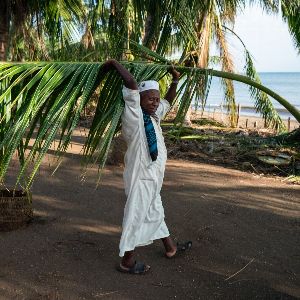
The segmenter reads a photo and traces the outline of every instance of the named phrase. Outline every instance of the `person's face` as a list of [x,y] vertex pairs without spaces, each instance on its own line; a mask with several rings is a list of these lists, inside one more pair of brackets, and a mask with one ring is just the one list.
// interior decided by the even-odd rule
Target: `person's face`
[[140,93],[141,101],[141,105],[142,109],[146,111],[148,114],[153,115],[156,111],[159,105],[160,99],[160,92],[157,90],[150,89],[152,90],[147,90]]

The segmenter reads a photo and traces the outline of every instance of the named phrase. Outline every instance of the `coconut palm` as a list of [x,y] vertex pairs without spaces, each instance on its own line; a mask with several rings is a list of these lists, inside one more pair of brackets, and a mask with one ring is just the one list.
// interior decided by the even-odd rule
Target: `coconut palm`
[[[83,15],[82,28],[84,33],[82,43],[75,46],[65,43],[66,39],[52,39],[51,56],[66,54],[66,49],[78,49],[82,55],[88,54],[91,48],[97,49],[96,37],[101,37],[102,43],[110,51],[97,54],[102,60],[112,50],[115,57],[125,57],[129,50],[134,57],[134,62],[122,62],[139,81],[152,78],[163,81],[171,62],[166,58],[175,49],[184,49],[177,68],[181,73],[182,83],[177,101],[179,106],[175,122],[182,122],[193,99],[204,101],[211,76],[217,76],[228,82],[236,80],[249,85],[259,111],[264,113],[264,117],[275,126],[280,126],[280,119],[266,95],[269,95],[283,105],[300,122],[299,111],[284,99],[261,84],[257,78],[249,52],[245,49],[247,61],[247,76],[238,75],[231,72],[229,55],[226,51],[225,28],[220,20],[232,17],[227,10],[234,14],[239,1],[202,2],[198,1],[161,1],[161,7],[152,7],[154,1],[127,1],[113,0],[109,3],[102,1],[84,1],[89,7]],[[84,164],[97,163],[100,170],[104,165],[111,141],[120,126],[120,118],[123,108],[120,78],[113,72],[104,77],[101,67],[102,63],[69,62],[71,63],[50,62],[48,63],[29,63],[25,64],[9,63],[0,65],[0,177],[3,181],[13,155],[17,150],[21,165],[18,182],[26,179],[25,186],[30,187],[43,157],[55,139],[60,140],[55,153],[60,157],[67,149],[74,129],[78,123],[80,115],[95,92],[99,90],[97,107],[84,149]],[[213,25],[218,38],[224,58],[222,62],[224,66],[223,70],[219,71],[198,67],[207,62],[208,55],[201,46],[207,49]],[[28,147],[30,139],[36,134],[34,143],[29,153],[25,151]],[[57,31],[55,26],[52,32],[64,33],[61,29]],[[216,12],[216,4],[224,6]],[[60,43],[64,43],[64,47],[56,47]],[[203,17],[203,9],[207,12]],[[27,179],[27,171],[31,172]],[[269,4],[267,0],[262,3]],[[157,15],[152,13],[157,10]],[[213,2],[215,6],[209,6]],[[97,46],[101,49],[101,43]],[[142,40],[144,45],[139,44]]]
[[73,40],[79,37],[78,29],[79,23],[83,15],[83,4],[81,0],[49,0],[45,1],[23,0],[2,0],[0,3],[0,61],[4,61],[9,57],[13,60],[21,60],[49,59],[49,52],[53,52],[57,47],[61,47]]
[[[101,16],[109,14],[109,22],[101,22],[100,27],[105,27],[111,45],[110,52],[115,59],[126,59],[125,53],[140,59],[140,54],[130,41],[140,44],[140,40],[144,46],[164,57],[170,56],[175,51],[182,52],[178,63],[192,67],[209,68],[209,55],[212,42],[216,40],[220,53],[220,59],[221,69],[226,72],[234,72],[234,66],[228,48],[225,26],[233,26],[237,10],[245,8],[245,1],[217,1],[213,0],[199,1],[172,1],[168,0],[160,1],[151,1],[147,0],[141,1],[123,1],[115,0],[110,2],[98,1],[90,3],[90,8],[94,15],[99,12],[101,6]],[[283,130],[284,125],[267,95],[263,93],[257,94],[250,90],[250,94],[254,100],[257,111],[261,113],[265,119],[267,124]],[[235,126],[237,119],[237,110],[234,93],[233,81],[226,79],[221,80],[224,87],[224,101],[228,108],[231,126]],[[197,106],[205,106],[206,82],[199,81],[194,101]],[[258,74],[254,72],[254,65],[249,54],[245,48],[245,55],[246,69],[253,72],[247,72],[248,76],[252,75],[252,79],[260,82]],[[261,7],[271,13],[278,12],[279,1],[260,0]],[[186,116],[191,111],[186,105]],[[95,22],[92,28],[99,28]]]
[[[120,117],[124,107],[121,91],[121,78],[115,73],[111,71],[105,79],[101,67],[102,63],[71,63],[49,62],[47,63],[32,63],[22,64],[12,63],[0,64],[0,71],[1,92],[0,101],[0,179],[4,178],[14,153],[18,153],[21,165],[18,182],[25,180],[28,188],[32,184],[34,177],[43,158],[55,139],[60,140],[56,149],[56,154],[59,158],[66,150],[71,140],[72,133],[78,123],[80,115],[96,90],[100,89],[97,106],[83,152],[85,164],[98,163],[100,170],[104,165],[112,139],[120,127]],[[180,100],[176,122],[182,122],[186,111],[186,107],[190,102],[190,97],[197,93],[198,81],[205,82],[208,76],[216,76],[227,79],[241,81],[267,93],[280,103],[300,121],[300,112],[284,99],[267,88],[250,79],[249,77],[222,71],[185,67],[177,67],[182,75],[183,82],[181,86],[182,96]],[[138,81],[150,79],[160,80],[164,77],[170,65],[163,63],[136,63],[124,62],[124,64]],[[147,50],[147,56],[159,60],[159,54]],[[27,152],[30,139],[34,137],[34,142],[29,152]],[[26,176],[28,170],[32,173],[30,177]]]
[[298,50],[300,54],[300,1],[298,0],[291,1],[285,0],[281,2],[282,15],[284,20],[287,21],[289,28],[291,34],[294,40],[296,48],[298,49]]

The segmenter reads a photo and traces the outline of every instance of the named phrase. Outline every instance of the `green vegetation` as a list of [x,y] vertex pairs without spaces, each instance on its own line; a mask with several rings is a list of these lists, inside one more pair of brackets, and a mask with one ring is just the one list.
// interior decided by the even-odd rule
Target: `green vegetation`
[[[18,182],[30,188],[42,159],[57,137],[59,142],[56,151],[58,158],[67,150],[74,129],[91,101],[96,105],[88,137],[84,147],[83,155],[85,165],[97,162],[100,170],[104,165],[112,139],[120,128],[120,117],[124,106],[121,93],[122,81],[113,71],[104,78],[101,71],[102,62],[109,58],[119,59],[138,80],[156,79],[160,81],[163,94],[170,81],[166,71],[173,63],[181,73],[181,85],[176,103],[178,107],[175,123],[181,125],[188,112],[192,100],[204,110],[212,76],[221,78],[225,90],[224,97],[229,113],[232,127],[236,126],[237,114],[232,80],[237,80],[248,85],[257,111],[261,113],[267,125],[282,131],[285,127],[268,97],[271,96],[286,108],[300,123],[300,112],[286,100],[262,85],[255,70],[251,56],[245,45],[245,75],[233,74],[233,66],[226,39],[229,34],[237,36],[232,30],[237,11],[245,6],[246,1],[190,1],[186,0],[142,1],[59,0],[47,1],[3,0],[0,4],[0,60],[9,62],[0,64],[0,179],[3,181],[13,155],[17,151],[21,166]],[[282,16],[288,23],[297,48],[300,44],[299,27],[300,1],[260,1],[261,7],[271,13],[284,12]],[[214,61],[219,63],[221,71],[211,69],[209,50],[214,40],[217,44],[220,54]],[[204,138],[201,134],[186,133],[180,136],[180,140],[208,140],[213,137]],[[169,59],[176,50],[180,55],[180,59],[176,60]],[[29,148],[29,142],[31,138],[35,139],[33,146]],[[22,61],[44,61],[26,63]]]

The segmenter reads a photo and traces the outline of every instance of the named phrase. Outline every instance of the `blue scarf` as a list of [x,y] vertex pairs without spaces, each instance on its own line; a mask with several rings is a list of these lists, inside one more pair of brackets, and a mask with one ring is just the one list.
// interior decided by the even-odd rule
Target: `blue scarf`
[[158,155],[157,140],[155,131],[150,115],[143,110],[143,115],[145,131],[148,145],[150,154],[152,161],[154,161],[156,160]]

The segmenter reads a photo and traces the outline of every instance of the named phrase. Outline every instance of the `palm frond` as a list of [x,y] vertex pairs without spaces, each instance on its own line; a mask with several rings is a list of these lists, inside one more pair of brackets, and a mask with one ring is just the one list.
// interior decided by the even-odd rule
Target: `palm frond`
[[[249,85],[250,96],[254,99],[254,104],[256,111],[260,113],[264,119],[266,126],[270,126],[274,128],[279,131],[285,130],[286,128],[282,120],[270,99],[267,94]],[[246,75],[248,76],[261,85],[261,81],[257,72],[254,66],[250,53],[245,48],[246,64],[245,68],[246,70]]]
[[281,4],[283,19],[287,21],[289,28],[289,30],[294,41],[295,45],[295,46],[298,50],[299,54],[300,52],[300,3],[298,0],[292,1],[283,0],[282,2],[281,0]]
[[[25,181],[27,188],[31,186],[44,156],[55,141],[57,141],[56,154],[59,158],[66,152],[71,140],[72,133],[78,124],[80,115],[96,90],[100,91],[96,110],[83,151],[84,162],[86,166],[92,163],[97,163],[100,171],[104,165],[112,139],[120,127],[120,118],[124,105],[121,92],[122,80],[114,71],[104,77],[101,67],[102,63],[72,63],[51,62],[47,63],[0,64],[0,154],[0,178],[3,182],[13,156],[17,151],[20,162],[20,170],[17,182]],[[177,94],[179,106],[176,122],[182,122],[192,100],[200,97],[197,85],[201,82],[209,82],[209,76],[216,76],[241,81],[260,89],[270,94],[294,114],[296,118],[300,123],[300,112],[278,95],[249,78],[245,76],[219,71],[198,68],[180,67],[176,67],[181,73],[182,84]],[[170,65],[168,64],[142,62],[138,63],[123,62],[124,66],[129,70],[138,81],[153,79],[159,80],[165,76]],[[29,147],[30,139],[34,143]],[[149,49],[147,55],[152,53]]]
[[[222,28],[221,20],[219,18],[215,13],[214,18],[214,22],[216,37],[217,44],[220,51],[220,55],[222,63],[222,71],[234,73],[234,68],[233,61],[228,49],[228,46],[224,32]],[[235,128],[237,121],[237,108],[235,98],[234,86],[232,81],[227,79],[222,79],[221,81],[224,88],[224,99],[227,106],[227,109],[229,113],[229,118],[231,126]]]
[[[249,86],[250,95],[254,101],[254,105],[256,109],[256,111],[260,113],[265,120],[266,126],[270,126],[280,131],[285,130],[285,126],[283,122],[273,104],[267,94],[264,92],[251,86]],[[246,63],[244,68],[246,72],[246,75],[259,84],[262,84],[259,75],[256,70],[250,53],[243,42],[237,34],[232,30],[225,26],[224,25],[225,30],[231,32],[241,43],[244,49]]]

